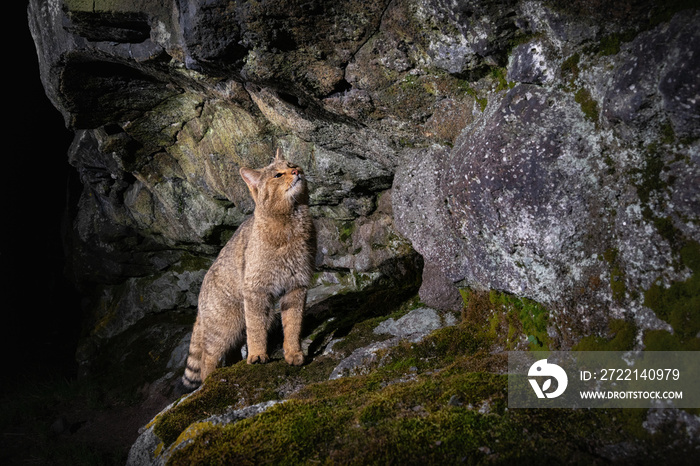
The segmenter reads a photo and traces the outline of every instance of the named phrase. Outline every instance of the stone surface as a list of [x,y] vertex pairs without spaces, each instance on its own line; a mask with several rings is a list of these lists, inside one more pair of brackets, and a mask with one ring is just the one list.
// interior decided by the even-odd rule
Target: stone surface
[[[161,441],[153,431],[153,427],[149,427],[142,432],[138,439],[131,448],[126,462],[126,466],[142,466],[147,465],[158,466],[166,464],[174,452],[183,448],[193,442],[196,434],[192,431],[192,438],[187,439],[187,434],[185,434],[186,441],[178,442],[158,454],[154,455]],[[218,415],[214,415],[202,420],[197,424],[225,425],[256,416],[273,406],[280,403],[280,401],[268,401],[249,406],[239,409],[230,409],[225,413]],[[173,408],[177,404],[171,404],[162,411],[165,412]],[[193,430],[198,427],[193,426]]]
[[[612,315],[629,315],[647,329],[664,325],[650,317],[639,298],[659,276],[669,284],[688,275],[669,266],[678,258],[677,242],[697,241],[700,234],[691,218],[697,218],[699,193],[685,190],[697,177],[697,125],[672,122],[689,121],[671,109],[685,108],[692,113],[696,99],[688,99],[690,85],[685,76],[699,73],[692,58],[682,61],[684,69],[696,69],[679,75],[679,91],[673,94],[677,105],[671,108],[664,96],[665,70],[674,70],[677,56],[686,56],[698,35],[689,31],[694,15],[678,15],[669,24],[641,34],[621,49],[617,65],[607,65],[611,59],[594,55],[575,65],[574,77],[567,68],[564,76],[572,90],[524,83],[548,83],[532,60],[543,50],[542,67],[564,63],[547,57],[553,49],[535,47],[541,40],[519,46],[513,52],[508,78],[520,80],[489,101],[481,117],[466,127],[449,152],[439,146],[407,157],[394,182],[394,209],[397,226],[432,267],[440,267],[450,281],[475,288],[503,290],[562,309],[561,319],[567,311],[586,316],[587,329],[574,324],[577,331],[588,332],[602,325],[600,310],[605,309]],[[677,129],[693,128],[689,143],[681,142]],[[661,229],[660,219],[670,219],[675,237]],[[648,171],[661,169],[660,180]],[[658,144],[664,144],[664,149],[654,153]]]
[[518,82],[536,84],[547,84],[555,79],[556,65],[550,59],[551,53],[545,53],[545,46],[539,39],[525,44],[519,45],[512,53],[508,69],[508,80]]
[[455,311],[461,311],[464,306],[464,301],[458,289],[451,280],[445,276],[441,268],[435,265],[431,261],[424,264],[422,275],[422,282],[419,291],[419,296],[422,302],[434,308],[439,309]]
[[354,350],[350,355],[341,360],[331,373],[329,379],[333,380],[342,377],[364,374],[371,370],[372,366],[380,363],[377,358],[377,353],[397,345],[400,341],[405,340],[415,343],[420,341],[431,332],[446,326],[456,325],[457,321],[453,314],[447,313],[441,314],[430,308],[418,308],[411,311],[397,320],[390,318],[382,322],[372,330],[376,335],[392,335],[392,337]]
[[435,310],[428,308],[419,308],[411,311],[402,317],[396,320],[392,318],[387,319],[374,328],[374,333],[381,334],[389,334],[401,337],[408,337],[419,334],[425,335],[446,325],[455,325],[456,321],[451,314],[446,314],[443,323],[443,319]]

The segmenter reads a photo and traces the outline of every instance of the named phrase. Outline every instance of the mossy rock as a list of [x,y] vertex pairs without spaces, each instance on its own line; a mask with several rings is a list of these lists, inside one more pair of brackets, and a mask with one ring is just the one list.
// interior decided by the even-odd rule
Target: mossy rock
[[[647,410],[507,410],[507,375],[495,373],[504,358],[496,358],[481,367],[478,362],[489,359],[483,354],[471,354],[472,345],[440,345],[439,341],[452,339],[456,332],[473,333],[467,325],[449,331],[443,329],[424,342],[390,351],[390,363],[367,375],[312,384],[293,395],[289,401],[275,406],[258,416],[225,426],[210,425],[203,428],[194,442],[174,453],[167,464],[228,463],[254,464],[265,461],[288,464],[307,464],[311,462],[357,464],[398,462],[402,464],[448,464],[464,462],[471,464],[514,462],[521,464],[567,462],[575,464],[595,464],[607,461],[619,445],[626,444],[636,460],[661,457],[660,451],[647,452],[645,445],[663,446],[671,431],[650,434],[641,427]],[[416,362],[415,366],[393,364],[401,360]],[[451,356],[451,363],[445,364],[438,354]],[[688,454],[682,446],[676,455]]]
[[[530,299],[513,295],[495,290],[480,292],[468,289],[460,289],[465,305],[465,311],[468,320],[483,326],[482,331],[486,332],[488,336],[500,345],[511,350],[520,349],[545,350],[549,349],[550,339],[547,332],[549,313],[548,309],[543,305]],[[528,342],[523,348],[523,341]]]
[[683,265],[692,271],[692,275],[684,281],[676,281],[665,287],[658,282],[652,285],[644,294],[644,305],[653,310],[659,318],[670,324],[673,330],[673,334],[663,330],[647,331],[644,337],[645,346],[649,350],[677,350],[696,351],[700,349],[700,244],[694,241],[689,241],[682,247],[679,254]]
[[636,327],[633,323],[622,319],[611,320],[609,325],[611,336],[605,337],[593,335],[585,337],[578,342],[572,349],[575,351],[624,351],[633,349],[636,335]]
[[[512,316],[530,321],[522,325],[540,332],[545,314],[543,305],[499,293],[477,293],[469,290],[467,307],[460,324],[436,330],[419,342],[405,341],[379,352],[377,362],[365,374],[327,380],[338,359],[321,355],[303,367],[290,367],[280,359],[266,365],[249,366],[243,362],[213,372],[201,389],[155,419],[152,426],[162,444],[159,451],[168,451],[167,464],[257,464],[264,461],[279,464],[340,463],[345,464],[389,463],[416,464],[553,463],[596,464],[627,460],[645,464],[672,456],[680,460],[693,451],[692,442],[670,442],[678,436],[673,420],[656,426],[654,434],[643,427],[650,413],[644,409],[507,409],[507,352],[495,350],[505,339],[504,327],[491,328],[490,316],[478,315],[479,310],[507,307]],[[278,402],[257,415],[226,424],[203,421],[215,414],[271,400]],[[349,332],[366,335],[357,339],[356,344],[365,344],[371,329],[390,316],[363,315]],[[626,346],[634,326],[613,320],[616,335],[602,343],[607,348]],[[419,304],[415,297],[389,315],[397,317]]]

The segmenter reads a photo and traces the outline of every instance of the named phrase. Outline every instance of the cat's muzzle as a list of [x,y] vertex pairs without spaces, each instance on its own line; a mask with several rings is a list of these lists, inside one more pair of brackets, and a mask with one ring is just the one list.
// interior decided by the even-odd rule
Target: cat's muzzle
[[303,174],[299,172],[299,173],[296,174],[294,179],[287,190],[288,191],[290,191],[294,189],[298,186],[304,183],[304,178]]

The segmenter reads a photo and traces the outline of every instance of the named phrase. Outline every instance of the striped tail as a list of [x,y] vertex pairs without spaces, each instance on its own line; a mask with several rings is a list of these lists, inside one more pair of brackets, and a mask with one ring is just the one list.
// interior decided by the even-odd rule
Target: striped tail
[[182,378],[182,384],[185,390],[192,391],[201,385],[202,381],[201,373],[202,355],[201,333],[199,323],[195,322],[190,343],[189,352],[183,377]]

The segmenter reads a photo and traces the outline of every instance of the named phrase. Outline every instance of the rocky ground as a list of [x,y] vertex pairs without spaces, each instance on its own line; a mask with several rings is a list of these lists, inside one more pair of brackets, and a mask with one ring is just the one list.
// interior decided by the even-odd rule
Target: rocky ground
[[[403,464],[481,464],[528,463],[562,464],[692,464],[698,453],[697,434],[700,424],[694,410],[612,409],[579,410],[571,409],[514,410],[507,407],[506,349],[541,349],[551,342],[530,339],[516,315],[536,314],[537,304],[504,294],[466,293],[464,312],[436,311],[424,306],[417,297],[402,299],[399,306],[388,299],[356,303],[340,316],[319,315],[309,318],[304,347],[310,356],[303,367],[287,366],[278,349],[269,364],[249,366],[243,361],[216,371],[198,391],[181,398],[172,393],[173,377],[155,384],[117,383],[129,370],[103,379],[58,380],[47,378],[12,397],[13,404],[2,411],[13,423],[13,429],[4,434],[3,464],[109,464],[276,463],[304,463],[325,462],[357,464],[399,462]],[[593,338],[583,341],[577,349],[593,344],[619,350],[634,346],[634,333],[621,329],[604,343]]]
[[[415,298],[381,316],[366,309],[352,317],[353,327],[347,332],[342,318],[326,320],[306,338],[310,360],[302,368],[288,367],[279,354],[266,366],[249,366],[244,362],[216,371],[201,388],[174,403],[151,421],[130,451],[127,464],[258,463],[409,464],[646,464],[692,464],[698,454],[697,434],[700,424],[694,410],[679,411],[636,409],[509,409],[507,401],[507,354],[504,349],[543,349],[548,343],[529,340],[513,315],[532,311],[536,304],[499,294],[466,293],[463,313],[441,312],[425,307]],[[621,331],[607,342],[621,349],[633,346],[633,333]]]

